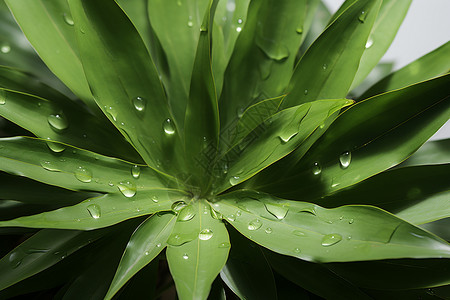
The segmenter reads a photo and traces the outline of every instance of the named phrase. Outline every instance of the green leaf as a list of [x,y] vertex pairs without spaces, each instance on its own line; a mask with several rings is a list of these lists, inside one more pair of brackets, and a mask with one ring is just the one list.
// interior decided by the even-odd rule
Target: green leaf
[[0,169],[10,173],[26,177],[49,184],[73,190],[86,190],[109,193],[118,193],[120,185],[136,190],[156,188],[164,188],[169,185],[164,178],[153,170],[145,166],[128,163],[121,160],[100,155],[92,152],[53,142],[49,143],[45,141],[26,137],[0,138]]
[[125,220],[162,211],[167,211],[171,209],[173,202],[185,200],[186,196],[183,192],[175,190],[165,189],[147,189],[130,194],[122,195],[121,193],[115,194],[108,194],[98,197],[89,199],[75,205],[35,215],[22,217],[16,219],[0,222],[0,227],[20,227],[43,228],[68,229],[88,230],[110,226],[116,224]]
[[362,82],[355,88],[350,91],[348,97],[352,98],[353,99],[357,98],[364,93],[367,89],[380,80],[391,73],[393,68],[394,64],[393,62],[387,62],[385,63],[381,63],[377,64]]
[[445,165],[423,166],[400,168],[381,173],[365,180],[358,184],[323,198],[317,201],[321,206],[330,207],[336,207],[342,205],[356,204],[373,205],[382,208],[391,212],[403,219],[414,224],[421,224],[450,216],[450,206],[448,202],[450,185],[447,178],[450,171],[450,163]]
[[127,281],[128,281],[137,273],[148,264],[167,246],[166,242],[172,231],[176,218],[173,214],[164,214],[162,215],[154,215],[143,222],[136,230],[131,237],[120,262],[113,280],[105,297],[105,299],[111,299]]
[[175,172],[174,167],[183,165],[176,160],[183,156],[177,152],[182,150],[177,130],[167,123],[173,122],[157,71],[139,34],[129,19],[116,3],[112,1],[99,1],[69,0],[75,23],[75,27],[81,58],[88,82],[98,105],[113,123],[138,151],[146,163],[152,168]]
[[2,270],[0,274],[0,291],[5,288],[42,271],[57,263],[62,259],[102,236],[107,232],[105,230],[85,232],[81,231],[67,231],[48,229],[44,229],[35,234],[6,255],[0,261],[0,266]]
[[221,278],[234,293],[241,299],[277,299],[277,291],[273,275],[272,270],[259,246],[249,241],[234,230],[230,231],[232,247],[226,264],[220,274]]
[[450,88],[450,74],[399,90],[377,96],[356,104],[342,114],[330,127],[324,135],[319,139],[298,164],[292,167],[290,172],[285,172],[279,181],[272,182],[269,186],[263,187],[264,191],[274,193],[278,196],[293,199],[316,199],[357,183],[400,163],[413,153],[447,121],[450,110],[450,104],[448,100]]
[[285,108],[320,99],[335,98],[346,97],[358,68],[360,59],[364,52],[364,46],[372,29],[375,20],[381,3],[379,0],[364,0],[357,1],[342,13],[320,36],[311,46],[298,63],[293,74],[287,90],[288,94],[282,104],[282,108]]
[[223,191],[230,187],[235,185],[248,179],[294,150],[306,140],[310,135],[317,128],[331,115],[342,108],[353,103],[351,100],[343,99],[337,100],[325,100],[308,103],[287,109],[280,112],[269,119],[267,127],[260,136],[256,131],[252,138],[254,142],[244,148],[241,154],[237,157],[237,161],[230,166],[226,181],[222,182],[217,191]]
[[387,76],[378,82],[365,92],[359,99],[366,99],[375,95],[401,88],[408,86],[415,83],[431,79],[431,78],[448,73],[450,69],[450,62],[448,58],[450,54],[450,42],[443,45],[413,62]]
[[384,0],[381,5],[380,10],[374,24],[371,32],[365,45],[365,49],[360,61],[360,65],[354,79],[350,90],[360,85],[361,83],[378,63],[379,61],[388,49],[396,35],[398,30],[404,19],[408,10],[412,0]]
[[113,126],[107,126],[105,118],[100,118],[93,115],[69,99],[61,97],[54,97],[46,99],[23,93],[9,90],[0,89],[0,101],[4,101],[0,108],[0,116],[9,120],[30,131],[38,137],[51,141],[55,141],[69,144],[106,155],[117,157],[122,157],[140,163],[141,159],[134,149],[120,136]]
[[420,147],[416,152],[405,161],[397,167],[415,166],[418,165],[444,164],[450,163],[450,139],[446,139],[427,142]]
[[281,275],[301,287],[325,299],[371,299],[357,287],[329,270],[321,264],[313,263],[283,255],[277,254],[271,251],[265,250],[265,254],[274,270]]
[[[282,254],[316,262],[339,262],[365,260],[375,260],[397,258],[417,258],[450,257],[450,246],[447,242],[378,208],[369,206],[344,206],[332,209],[326,209],[310,203],[277,199],[266,194],[244,190],[224,195],[213,204],[213,208],[223,214],[232,226],[248,238],[271,250]],[[271,233],[267,233],[267,228],[271,229]]]
[[93,108],[96,108],[89,89],[80,59],[76,43],[73,20],[66,0],[44,1],[40,0],[29,3],[23,0],[6,1],[6,2],[27,38],[53,73],[57,75],[74,93]]
[[203,200],[199,200],[184,208],[184,210],[188,209],[187,213],[180,212],[172,234],[167,242],[169,245],[166,252],[168,262],[171,274],[174,279],[179,299],[206,299],[209,293],[212,283],[223,267],[227,259],[230,246],[228,234],[224,224],[220,220],[216,219],[211,216],[212,212],[207,202]]

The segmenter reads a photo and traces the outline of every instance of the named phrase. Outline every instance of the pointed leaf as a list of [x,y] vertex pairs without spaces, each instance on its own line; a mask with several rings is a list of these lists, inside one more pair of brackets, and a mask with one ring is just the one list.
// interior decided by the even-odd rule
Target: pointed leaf
[[450,139],[439,140],[426,142],[423,146],[419,148],[417,152],[416,152],[410,157],[406,161],[399,165],[399,167],[413,166],[420,165],[442,164],[446,164],[450,163]]
[[[380,209],[369,206],[344,206],[333,209],[326,209],[310,203],[277,199],[266,194],[250,191],[239,191],[222,196],[219,201],[213,204],[214,209],[223,214],[232,226],[248,238],[265,247],[278,253],[316,262],[335,262],[388,259],[395,258],[417,258],[450,257],[450,245],[443,240]],[[273,229],[270,234],[265,233],[267,228]]]
[[230,246],[228,234],[224,224],[211,216],[211,210],[208,203],[204,200],[200,200],[192,204],[192,211],[196,214],[189,220],[184,222],[183,214],[180,213],[172,234],[169,238],[168,243],[169,245],[166,253],[170,271],[174,279],[177,290],[178,296],[181,300],[186,299],[206,299],[208,295],[214,280],[224,266],[227,259]]

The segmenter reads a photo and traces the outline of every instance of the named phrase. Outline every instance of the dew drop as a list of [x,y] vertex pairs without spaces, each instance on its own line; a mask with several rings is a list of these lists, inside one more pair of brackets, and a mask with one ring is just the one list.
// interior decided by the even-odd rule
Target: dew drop
[[302,251],[298,248],[295,248],[294,251],[294,253],[298,253],[297,254],[301,252]]
[[185,254],[181,257],[185,260],[186,260],[190,257],[186,254]]
[[298,134],[298,132],[293,132],[295,133],[284,135],[280,135],[279,137],[282,143],[286,143],[290,141],[292,138]]
[[132,165],[131,171],[132,177],[136,179],[138,179],[140,175],[140,167],[136,165],[134,165],[133,167]]
[[214,219],[221,220],[223,219],[223,215],[219,212],[213,209],[211,209],[211,215]]
[[10,53],[11,49],[11,46],[9,44],[5,43],[6,44],[2,44],[0,47],[0,49],[1,53],[6,54]]
[[174,213],[178,214],[181,210],[187,206],[187,204],[183,201],[177,201],[172,204],[171,209]]
[[42,167],[43,168],[46,170],[54,172],[60,172],[61,170],[56,167],[52,162],[48,161],[41,161],[40,164]]
[[92,181],[92,172],[89,170],[81,166],[77,168],[74,173],[75,177],[80,181],[84,183],[88,183]]
[[30,248],[25,251],[26,254],[41,254],[49,252],[49,251],[50,250],[46,249]]
[[69,124],[66,117],[61,113],[57,114],[55,114],[49,115],[47,119],[49,124],[52,128],[53,129],[58,132],[64,130],[68,128]]
[[236,26],[236,31],[239,32],[243,31],[242,30],[242,27],[238,26],[237,28]]
[[11,267],[13,269],[17,268],[22,262],[22,255],[16,251],[10,254],[8,259]]
[[97,219],[99,219],[101,216],[101,212],[100,207],[96,204],[92,204],[88,206],[87,205],[87,209],[92,218]]
[[133,104],[136,110],[140,112],[144,111],[146,106],[146,99],[138,96],[133,99]]
[[273,204],[266,203],[265,206],[266,210],[274,216],[279,220],[281,220],[285,218],[288,212],[288,208],[285,207],[285,206]]
[[157,203],[159,201],[157,196],[155,195],[151,197],[151,200],[155,203]]
[[119,190],[125,197],[130,198],[134,196],[135,196],[137,189],[136,190],[136,185],[132,182],[128,181],[124,181],[117,184],[117,186]]
[[265,229],[265,233],[270,234],[271,234],[273,230],[271,229],[273,228],[268,227]]
[[362,11],[358,18],[358,20],[362,23],[364,23],[367,16],[367,13],[364,11]]
[[110,183],[109,181],[108,186],[113,187],[114,185],[111,181]]
[[338,234],[334,233],[335,234],[328,234],[323,237],[321,244],[323,246],[330,246],[335,244],[342,240],[342,236]]
[[112,121],[117,121],[117,112],[113,106],[106,107],[105,105],[106,113],[114,120]]
[[175,128],[171,119],[170,120],[169,118],[164,121],[163,126],[164,132],[168,135],[173,135],[175,132]]
[[228,248],[232,245],[231,244],[227,242],[224,242],[220,243],[218,247],[221,248]]
[[327,64],[323,64],[322,67],[323,70],[326,70],[328,66]]
[[196,215],[194,207],[191,205],[186,205],[188,206],[184,206],[179,212],[178,219],[176,220],[181,221],[188,221],[192,219]]
[[257,230],[262,226],[262,222],[258,219],[255,219],[250,222],[249,221],[248,228],[248,229],[252,231]]
[[304,95],[308,95],[308,90],[306,88],[304,91]]
[[232,214],[228,216],[227,219],[228,220],[232,222],[235,221],[236,217],[234,214]]
[[299,230],[295,230],[291,233],[297,236],[303,237],[304,235],[305,237],[305,233]]
[[354,223],[354,219],[350,219],[348,222],[349,224],[353,224]]
[[146,256],[149,255],[149,251],[146,251],[145,254]]
[[161,247],[161,243],[159,243],[155,246],[158,248]]
[[65,23],[71,26],[75,25],[74,24],[74,22],[70,14],[65,13],[63,14],[63,18],[65,22]]
[[240,18],[237,20],[238,24],[242,24],[243,22],[244,21]]
[[239,183],[240,177],[238,176],[234,176],[230,177],[229,181],[232,186],[237,185]]
[[66,149],[65,146],[59,143],[58,143],[47,141],[46,143],[48,147],[52,152],[56,153],[60,153],[64,151]]
[[6,97],[7,99],[6,92],[5,90],[4,90],[0,90],[0,105],[4,105],[6,102]]
[[200,231],[199,236],[198,236],[200,240],[208,240],[212,238],[213,234],[212,230],[208,229],[203,229],[205,230]]
[[348,167],[349,167],[351,160],[351,152],[347,151],[345,151],[340,155],[339,159],[341,167],[341,168],[346,169]]
[[296,29],[296,33],[298,34],[302,34],[303,32],[303,27],[299,27]]
[[239,217],[240,217],[242,213],[239,209],[236,213],[236,216]]
[[365,45],[366,50],[367,49],[370,48],[373,44],[373,40],[369,38]]
[[320,164],[318,162],[314,162],[313,166],[312,171],[314,175],[319,175],[321,172],[322,171],[321,168]]

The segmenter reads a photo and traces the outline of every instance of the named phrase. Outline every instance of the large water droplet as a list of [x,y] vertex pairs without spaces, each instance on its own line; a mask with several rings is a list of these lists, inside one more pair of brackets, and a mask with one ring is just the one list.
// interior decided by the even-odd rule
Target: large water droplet
[[211,215],[214,219],[221,220],[223,219],[223,215],[219,212],[213,209],[211,209]]
[[40,164],[44,169],[49,171],[56,172],[60,172],[60,169],[55,166],[52,162],[48,161],[41,161]]
[[255,219],[250,222],[249,221],[248,228],[248,229],[252,231],[257,230],[262,226],[262,222],[258,219]]
[[342,240],[342,236],[339,234],[336,233],[332,234],[328,234],[323,237],[321,244],[323,246],[330,246],[335,244]]
[[145,110],[146,104],[146,99],[138,96],[133,99],[133,104],[136,110],[140,112]]
[[277,218],[279,220],[281,220],[285,218],[288,212],[288,208],[284,206],[275,204],[271,204],[267,203],[265,205],[267,211]]
[[47,119],[50,126],[56,131],[61,131],[67,129],[69,125],[67,118],[61,113],[57,114],[55,114],[49,115]]
[[9,44],[5,43],[1,45],[0,48],[1,53],[6,54],[8,54],[11,50],[11,46]]
[[175,132],[175,128],[173,123],[171,119],[170,120],[169,118],[164,121],[163,126],[164,132],[168,135],[173,135]]
[[17,251],[10,253],[8,260],[11,267],[13,269],[17,268],[22,262],[22,258],[23,258],[21,254]]
[[194,207],[191,205],[186,205],[188,206],[184,206],[179,212],[178,219],[176,220],[183,221],[188,221],[192,219],[196,214]]
[[361,23],[364,23],[367,16],[367,12],[366,11],[362,11],[359,16],[358,19]]
[[205,230],[200,231],[199,236],[198,236],[200,240],[208,240],[212,238],[213,234],[212,230],[208,229],[203,229]]
[[88,206],[87,205],[87,209],[92,218],[97,219],[99,219],[101,217],[101,213],[100,206],[96,204],[92,204]]
[[237,185],[239,183],[240,179],[240,177],[238,176],[233,176],[231,177],[230,177],[229,181],[232,186]]
[[282,142],[282,143],[286,143],[290,141],[292,138],[298,134],[298,132],[293,132],[295,133],[288,133],[280,135],[279,137]]
[[340,164],[343,169],[347,169],[345,168],[349,167],[351,160],[351,152],[347,151],[346,151],[342,153],[339,158]]
[[132,182],[128,181],[124,181],[117,184],[117,186],[119,190],[125,197],[130,198],[134,196],[135,196],[137,189],[136,190],[136,185]]
[[50,150],[55,153],[60,153],[64,151],[66,149],[64,145],[63,144],[47,141],[47,145]]
[[75,170],[74,174],[77,179],[82,182],[87,183],[91,182],[92,178],[92,172],[89,170],[85,168],[80,166]]
[[134,165],[133,167],[132,165],[131,171],[132,177],[136,179],[138,179],[140,175],[140,167],[136,165]]
[[177,201],[172,204],[171,209],[174,213],[178,214],[181,210],[187,206],[187,204],[183,201]]
[[313,165],[312,171],[314,175],[319,175],[321,172],[322,171],[321,168],[320,164],[317,162],[316,161]]
[[65,23],[71,26],[75,25],[74,24],[74,22],[70,14],[65,13],[63,14],[63,18],[65,22]]
[[366,50],[367,49],[370,48],[373,44],[373,40],[369,38],[365,45]]

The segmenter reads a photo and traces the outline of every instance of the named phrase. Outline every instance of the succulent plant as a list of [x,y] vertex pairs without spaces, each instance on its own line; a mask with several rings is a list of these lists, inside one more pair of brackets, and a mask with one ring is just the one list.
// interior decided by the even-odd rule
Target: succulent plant
[[163,293],[175,285],[179,299],[312,299],[313,295],[328,299],[389,299],[444,298],[448,296],[450,258],[449,231],[449,139],[424,143],[448,120],[450,113],[450,42],[390,75],[390,66],[378,64],[392,41],[412,1],[404,0],[347,0],[332,17],[319,0],[176,0],[60,0],[44,1],[6,0],[2,5],[0,23],[0,114],[3,118],[3,136],[0,140],[0,232],[1,236],[0,299],[25,295],[38,299],[143,299],[169,297]]

